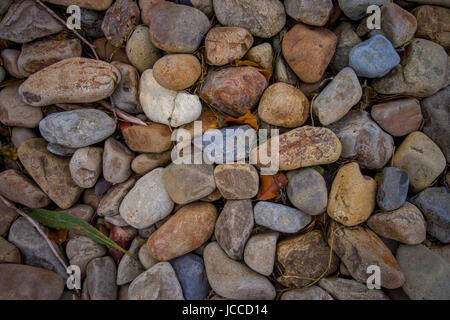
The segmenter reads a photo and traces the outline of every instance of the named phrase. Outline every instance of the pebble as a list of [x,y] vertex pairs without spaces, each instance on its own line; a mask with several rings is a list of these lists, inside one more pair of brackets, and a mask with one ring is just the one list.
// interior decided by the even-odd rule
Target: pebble
[[450,135],[450,128],[448,125],[448,119],[450,119],[450,111],[448,107],[450,104],[450,85],[448,87],[429,97],[422,100],[422,111],[424,115],[425,121],[423,129],[423,132],[435,142],[442,150],[448,162],[450,162],[450,143],[448,138]]
[[[65,279],[68,277],[66,271],[54,254],[46,241],[26,219],[20,216],[11,226],[8,237],[8,241],[17,247],[20,251],[24,264],[32,266],[39,267],[55,272]],[[51,240],[50,241],[64,262],[65,259],[60,248],[58,247],[56,243]],[[42,226],[40,226],[40,227],[42,231]]]
[[18,203],[30,208],[43,208],[50,204],[50,200],[46,194],[28,178],[18,171],[13,169],[11,169],[0,172],[0,194],[11,201]]
[[29,139],[36,138],[36,135],[33,130],[27,128],[17,127],[13,127],[12,130],[11,137],[11,141],[12,141],[15,148],[18,149],[22,143]]
[[102,245],[96,242],[85,236],[79,236],[68,241],[66,247],[65,251],[70,264],[71,265],[77,265],[80,269],[81,273],[81,277],[84,277],[86,273],[86,268],[89,262],[94,259],[104,256],[107,252],[106,248]]
[[450,13],[449,4],[446,8],[438,6],[425,5],[416,7],[412,12],[417,20],[417,27],[416,38],[422,38],[427,39],[435,42],[439,44],[445,48],[445,50],[450,50],[450,39],[448,39],[448,31],[450,27]]
[[127,148],[124,144],[113,138],[109,138],[109,139],[105,141],[103,155],[103,175],[105,179],[112,184],[117,184],[125,182],[129,178],[131,174],[131,162],[134,158],[134,153]]
[[15,1],[9,8],[0,23],[0,38],[18,43],[26,43],[36,39],[54,34],[63,30],[63,26],[35,1],[31,0],[25,0],[23,1]]
[[164,168],[156,168],[138,180],[134,187],[127,194],[121,203],[119,210],[122,217],[130,225],[138,229],[143,229],[150,226],[169,215],[172,211],[174,204],[167,192],[163,179]]
[[383,170],[380,181],[378,187],[376,200],[379,207],[383,210],[387,211],[391,211],[400,208],[405,202],[407,197],[409,184],[409,177],[407,173],[394,167],[385,167]]
[[[124,255],[120,261],[117,270],[117,278],[116,282],[118,286],[122,286],[133,281],[137,277],[146,270],[139,260],[133,257],[126,255]],[[145,246],[146,240],[138,236],[132,241],[130,248],[128,250],[129,253],[137,257],[140,247]]]
[[204,83],[201,88],[200,95],[203,100],[218,110],[232,116],[237,117],[244,115],[247,109],[251,110],[255,107],[264,91],[267,87],[268,83],[265,77],[253,67],[243,66],[245,67],[230,67],[216,71],[209,71]]
[[12,4],[13,0],[7,0],[3,1],[0,5],[0,15],[2,15],[7,11],[11,4]]
[[0,264],[11,263],[21,264],[21,257],[20,252],[16,246],[6,240],[2,237],[0,237]]
[[358,35],[353,28],[352,24],[347,21],[342,21],[333,31],[337,37],[337,45],[334,57],[333,58],[332,64],[337,71],[340,71],[349,65],[349,56],[351,49],[362,41]]
[[104,140],[113,134],[116,129],[116,125],[113,119],[102,111],[95,109],[78,109],[78,110],[59,112],[53,113],[44,118],[39,124],[39,130],[43,138],[51,143],[55,143],[68,148],[80,148],[92,145]]
[[[218,164],[231,163],[245,159],[249,156],[250,150],[257,143],[257,133],[250,125],[243,125],[241,126],[229,127],[221,129],[212,129],[205,132],[203,136],[193,139],[193,145],[199,149],[203,149],[203,155],[209,162]],[[223,137],[225,143],[222,143],[221,140],[215,137]],[[227,145],[227,141],[231,142],[232,144]]]
[[328,21],[332,13],[333,9],[333,4],[331,0],[288,0],[284,2],[286,10],[287,15],[288,15],[297,21],[308,25],[317,26],[324,26]]
[[279,242],[277,246],[277,262],[283,271],[277,279],[278,282],[289,288],[301,288],[306,286],[311,283],[315,279],[321,276],[326,276],[334,273],[338,268],[339,264],[336,255],[331,256],[331,263],[329,266],[330,256],[330,249],[324,239],[320,230],[314,230],[305,234],[299,235]]
[[6,70],[12,77],[20,79],[26,78],[30,75],[26,73],[18,67],[18,61],[21,52],[19,50],[11,49],[4,49],[1,53],[1,59],[2,57],[4,67]]
[[43,114],[40,108],[30,106],[28,103],[23,102],[18,92],[19,87],[17,84],[3,88],[0,92],[0,122],[5,125],[10,126],[15,126],[29,128],[36,128],[43,117]]
[[311,286],[311,287],[300,289],[293,289],[285,292],[281,295],[280,300],[302,300],[306,301],[315,300],[334,300],[333,297],[324,290],[317,286]]
[[407,245],[401,245],[397,252],[397,259],[401,268],[405,275],[406,280],[403,289],[408,296],[413,300],[446,300],[450,299],[450,264],[440,256],[423,245],[417,245],[413,246]]
[[365,111],[353,110],[337,122],[332,124],[329,129],[333,131],[342,143],[342,152],[341,157],[348,159],[356,159],[362,167],[375,170],[383,168],[391,158],[394,151],[394,141],[392,137],[381,129],[370,117],[369,113]]
[[419,209],[407,201],[402,207],[394,211],[386,212],[377,212],[368,219],[367,223],[370,228],[379,235],[386,238],[395,240],[405,244],[413,245],[422,243],[426,237],[426,222]]
[[273,62],[274,52],[272,46],[268,43],[262,43],[262,44],[252,47],[247,53],[244,58],[245,59],[257,63],[263,67],[264,69],[270,71],[272,74],[273,68]]
[[240,200],[241,199],[251,199],[258,193],[259,187],[259,176],[257,170],[252,165],[243,163],[231,163],[229,164],[223,164],[216,166],[214,173],[214,177],[216,185],[222,196],[226,199]]
[[138,276],[131,284],[128,291],[128,300],[184,300],[182,288],[174,270],[169,262],[160,262]]
[[148,126],[134,125],[129,127],[122,131],[123,136],[128,147],[132,150],[136,152],[145,152],[160,153],[171,149],[172,145],[171,136],[172,134],[170,129],[168,126],[161,124],[153,124]]
[[230,200],[225,203],[225,205],[217,220],[214,234],[218,244],[231,259],[238,260],[242,260],[245,246],[254,226],[253,208],[250,200]]
[[253,271],[244,264],[240,262],[230,259],[227,255],[221,248],[217,242],[212,242],[206,246],[203,256],[208,280],[214,292],[225,298],[240,300],[272,300],[276,297],[276,292],[274,287],[267,278]]
[[153,67],[153,75],[155,79],[161,86],[171,90],[177,91],[186,89],[194,85],[200,77],[202,68],[198,59],[194,55],[188,54],[167,54],[156,62]]
[[15,220],[18,215],[15,211],[8,207],[2,202],[0,202],[0,236],[6,236],[10,228],[10,227]]
[[139,175],[144,175],[156,168],[160,167],[164,167],[170,164],[171,160],[171,151],[159,153],[151,153],[141,154],[136,157],[131,163],[131,167],[134,172]]
[[153,44],[150,38],[150,32],[148,26],[139,25],[135,29],[128,40],[126,44],[126,55],[133,66],[137,68],[139,72],[143,72],[148,69],[151,69],[157,60],[161,57],[161,53],[159,49]]
[[[107,229],[109,228],[110,230],[109,234],[109,238],[114,241],[124,249],[127,250],[129,249],[133,240],[137,234],[137,230],[131,226],[121,227],[113,225],[109,225]],[[125,254],[121,251],[112,247],[108,247],[109,253],[114,260],[116,264],[119,264],[121,259]],[[105,222],[97,219],[97,225],[105,227]],[[107,230],[103,231],[107,233]]]
[[108,189],[106,193],[101,199],[98,205],[97,212],[98,216],[116,216],[119,212],[119,208],[121,203],[123,199],[135,184],[136,180],[135,178],[131,178],[126,181],[122,183],[115,185]]
[[272,274],[274,266],[277,246],[278,232],[270,232],[268,233],[263,233],[254,235],[250,237],[245,247],[244,254],[244,260],[247,265],[253,270],[263,275],[268,276]]
[[362,175],[360,171],[359,166],[355,161],[345,165],[339,169],[333,181],[329,197],[327,212],[332,219],[346,226],[355,226],[362,223],[368,219],[375,207],[375,201],[377,185],[374,179]]
[[132,113],[138,113],[142,112],[141,108],[140,108],[138,99],[139,95],[139,74],[135,67],[118,61],[115,61],[110,64],[115,67],[120,71],[121,75],[121,79],[119,83],[111,97],[114,102],[115,107],[127,112]]
[[386,294],[382,290],[372,289],[368,289],[366,284],[360,283],[354,280],[339,278],[323,278],[319,281],[318,285],[332,295],[335,299],[340,300],[390,300]]
[[328,238],[329,245],[333,244],[333,250],[345,265],[354,279],[365,284],[370,275],[367,271],[367,267],[371,265],[375,265],[379,267],[382,275],[381,280],[381,287],[389,289],[399,288],[404,284],[405,278],[395,258],[387,247],[374,232],[367,228],[362,226],[358,226],[353,228],[338,228],[337,224],[333,223],[330,228]]
[[396,137],[408,135],[410,132],[418,131],[423,122],[423,118],[421,110],[421,106],[418,100],[413,98],[407,98],[374,105],[372,108],[371,113],[372,118],[387,132],[391,135]]
[[337,38],[335,34],[326,28],[313,27],[301,24],[296,24],[284,37],[282,43],[282,53],[286,61],[295,73],[303,82],[310,83],[314,83],[320,80],[324,74],[327,67],[331,61],[335,52],[337,42]]
[[282,55],[279,55],[275,62],[274,71],[274,80],[277,82],[283,82],[292,85],[292,86],[296,86],[300,84],[300,82],[298,78],[294,72],[289,66],[284,59]]
[[121,75],[118,69],[111,65],[102,61],[84,58],[69,58],[51,65],[44,69],[33,74],[20,86],[19,91],[23,101],[33,106],[45,106],[60,103],[86,103],[98,101],[111,96],[120,81]]
[[301,211],[309,215],[315,216],[324,213],[327,207],[328,199],[328,194],[326,182],[322,175],[316,170],[312,168],[306,168],[297,172],[291,177],[288,178],[287,195],[292,204]]
[[102,22],[104,18],[104,13],[99,11],[91,10],[85,8],[81,8],[81,26],[82,30],[86,33],[86,35],[92,38],[100,38],[105,36],[101,28]]
[[370,5],[374,5],[381,6],[392,1],[390,0],[367,0],[363,1],[359,0],[338,0],[339,6],[342,11],[346,16],[352,20],[359,20],[364,17],[367,13],[367,7]]
[[117,271],[116,266],[113,260],[110,256],[105,256],[107,257],[102,257],[91,260],[87,266],[87,278],[86,276],[87,284],[87,288],[90,300],[116,300],[117,294],[118,289],[116,283],[116,277]]
[[150,38],[154,45],[162,50],[173,53],[192,53],[198,49],[203,38],[210,29],[210,23],[208,17],[198,9],[183,5],[179,5],[166,1],[156,4],[151,8],[150,21]]
[[[329,129],[322,127],[303,126],[299,128],[294,129],[279,136],[279,170],[283,171],[294,170],[299,168],[319,165],[332,163],[338,160],[341,154],[342,146],[337,136]],[[267,154],[268,157],[272,157],[271,150],[272,142],[269,140],[264,143],[260,144],[258,148],[254,148],[251,152],[250,159],[254,160],[258,159],[258,164],[259,168],[267,165],[263,164],[256,154]]]
[[77,39],[60,40],[44,39],[46,40],[41,40],[28,44],[29,43],[23,44],[21,53],[17,61],[18,69],[25,74],[30,75],[43,69],[57,62],[70,58],[81,57],[82,49],[81,41]]
[[128,58],[125,49],[120,47],[116,47],[112,46],[110,42],[105,38],[99,38],[95,40],[94,39],[93,44],[100,59],[107,61],[119,61],[127,64],[131,63]]
[[400,146],[396,151],[393,157],[392,162],[393,166],[398,168],[408,173],[410,180],[410,190],[415,193],[420,191],[431,185],[436,178],[442,173],[446,166],[446,159],[439,148],[431,139],[421,132],[417,131],[410,134],[405,138]]
[[107,39],[113,46],[118,47],[122,46],[126,41],[129,35],[133,30],[138,23],[139,25],[140,15],[139,5],[134,0],[117,0],[106,12],[102,24],[102,30]]
[[376,35],[365,41],[354,46],[350,52],[349,57],[349,65],[356,73],[359,77],[374,78],[380,78],[388,74],[390,70],[400,63],[400,58],[389,40],[383,35]]
[[103,11],[108,9],[111,6],[112,0],[49,0],[45,2],[47,2],[59,5],[68,6],[72,5],[76,5],[80,7],[81,8],[85,8],[99,11]]
[[204,300],[208,295],[210,291],[210,287],[208,282],[203,259],[196,255],[192,254],[187,254],[169,261],[176,273],[183,291],[183,295],[186,300]]
[[361,100],[362,94],[362,89],[358,78],[353,69],[346,67],[340,71],[327,87],[324,89],[314,101],[313,110],[322,125],[326,126],[339,120],[345,116],[350,110],[354,106]]
[[271,125],[292,128],[298,127],[304,124],[308,117],[310,106],[309,101],[302,91],[291,85],[281,82],[272,85],[267,88],[261,98],[258,109],[258,115],[262,120]]
[[66,147],[55,143],[49,143],[47,146],[47,150],[53,154],[59,156],[64,157],[68,157],[73,155],[77,149],[73,148]]
[[450,203],[450,194],[446,188],[447,187],[436,187],[432,188],[427,188],[410,201],[417,206],[423,213],[427,221],[427,232],[434,237],[443,243],[448,243],[450,240],[450,215],[448,210]]
[[[381,10],[381,29],[384,35],[392,44],[396,48],[401,46],[413,38],[416,32],[417,28],[417,21],[413,14],[412,14],[398,5],[394,3],[386,3]],[[419,37],[421,36],[415,35]]]
[[35,267],[17,264],[0,264],[0,300],[55,300],[59,299],[63,292],[65,285],[64,280],[57,274],[51,271]]
[[448,71],[448,57],[443,47],[433,42],[423,39],[417,38],[412,41],[411,48],[411,53],[397,66],[388,74],[384,77],[373,81],[372,86],[377,93],[393,95],[395,94],[402,95],[408,95],[423,98],[434,94],[442,88],[446,86],[448,81],[447,75]]
[[69,166],[69,159],[58,157],[47,151],[46,147],[47,143],[43,138],[36,138],[25,141],[18,150],[18,156],[21,162],[34,181],[37,183],[44,193],[60,207],[64,209],[70,208],[78,199],[81,194],[83,189],[76,185],[71,176]]
[[255,223],[273,230],[285,233],[296,233],[306,227],[312,221],[312,217],[309,215],[291,207],[267,201],[258,201],[254,208]]
[[148,69],[142,74],[140,82],[140,102],[145,115],[152,121],[172,126],[173,127],[178,127],[196,120],[201,115],[202,106],[199,97],[183,91],[175,91],[164,88],[154,78],[152,69]]
[[167,261],[179,257],[196,249],[202,245],[212,236],[217,217],[217,210],[214,205],[207,203],[199,202],[195,202],[182,207],[149,237],[147,244],[151,256],[157,260],[162,261]]
[[213,0],[214,11],[218,21],[223,25],[228,26],[241,27],[247,29],[254,36],[264,38],[270,38],[279,33],[286,23],[286,15],[282,2],[277,0],[262,0],[255,2],[251,0]]
[[127,222],[118,214],[119,215],[111,216],[106,216],[104,219],[104,221],[115,226],[120,227],[125,227],[129,226]]
[[253,36],[246,29],[239,27],[215,27],[208,32],[205,39],[205,57],[207,64],[215,66],[222,66],[244,57],[247,52],[253,45]]
[[188,165],[182,164],[178,165],[173,163],[164,169],[164,174],[163,178],[165,187],[172,200],[178,204],[187,204],[203,198],[213,192],[216,188],[214,177],[214,166],[207,164],[194,164]]
[[77,149],[72,157],[70,161],[69,167],[71,174],[72,178],[77,185],[82,188],[86,189],[94,187],[101,173],[102,169],[102,159],[103,149],[95,147],[86,147]]
[[[147,245],[143,245],[139,250],[138,255],[139,260],[142,265],[143,265],[145,269],[149,269],[153,266],[159,262],[159,261],[152,257],[149,250]],[[153,226],[153,231],[155,231],[154,227]],[[146,230],[144,229],[143,229],[139,231]]]

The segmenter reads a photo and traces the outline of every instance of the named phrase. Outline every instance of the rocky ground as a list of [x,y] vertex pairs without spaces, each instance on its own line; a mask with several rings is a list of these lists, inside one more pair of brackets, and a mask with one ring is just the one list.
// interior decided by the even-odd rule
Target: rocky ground
[[[361,300],[366,299],[450,299],[450,202],[448,164],[450,157],[450,0],[283,0],[197,0],[173,1],[151,0],[45,0],[2,0],[0,4],[0,150],[0,299],[199,299]],[[201,120],[200,132],[187,141],[197,153],[217,143],[207,138],[219,129],[228,137],[250,133],[254,138],[241,154],[234,146],[210,156],[205,164],[174,164],[172,136],[194,131],[194,120]],[[66,212],[91,224],[136,258],[96,242],[78,230],[54,229],[42,224],[43,237],[22,213],[29,208]],[[265,163],[226,163],[226,155],[233,161],[248,159],[259,151],[271,150],[270,142],[255,134],[255,129],[279,129],[279,159],[279,172],[274,176],[260,175]],[[55,18],[67,19],[66,7],[73,3],[82,7],[80,37]],[[67,275],[64,264],[80,266],[82,289],[75,293],[64,286]],[[369,30],[366,23],[367,3],[381,6],[381,29]],[[381,289],[368,289],[369,267],[377,266],[381,273]]]

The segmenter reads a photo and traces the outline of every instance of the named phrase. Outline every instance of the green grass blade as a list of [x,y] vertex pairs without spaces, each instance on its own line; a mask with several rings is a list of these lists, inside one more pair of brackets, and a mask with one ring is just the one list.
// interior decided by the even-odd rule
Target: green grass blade
[[87,222],[68,213],[41,209],[26,208],[25,211],[31,218],[44,225],[51,228],[60,229],[62,228],[75,230],[84,234],[95,242],[117,249],[131,257],[136,258],[133,254],[130,253],[108,237]]

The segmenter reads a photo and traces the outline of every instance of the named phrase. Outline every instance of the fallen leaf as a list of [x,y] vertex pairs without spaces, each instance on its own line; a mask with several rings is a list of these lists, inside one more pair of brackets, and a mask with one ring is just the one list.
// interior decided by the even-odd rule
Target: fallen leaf
[[121,122],[119,126],[120,131],[123,132],[126,128],[131,127],[131,123],[129,122]]
[[236,60],[231,63],[231,66],[237,67],[244,66],[250,66],[255,68],[259,72],[264,75],[267,81],[268,82],[269,82],[272,75],[272,73],[268,70],[264,69],[261,65],[255,62],[248,60]]
[[46,234],[48,238],[58,244],[62,244],[63,243],[67,240],[68,234],[68,229],[62,228],[64,229],[57,229],[49,228],[47,229],[46,230]]
[[278,173],[275,175],[261,175],[261,185],[257,195],[257,200],[264,200],[277,199],[281,196],[281,192],[286,186],[288,181],[286,176],[282,173]]
[[254,128],[256,130],[258,130],[258,126],[257,119],[255,115],[251,113],[249,109],[246,109],[246,114],[238,118],[234,118],[230,116],[228,116],[223,120],[227,123],[231,123],[238,124],[242,125],[247,124]]

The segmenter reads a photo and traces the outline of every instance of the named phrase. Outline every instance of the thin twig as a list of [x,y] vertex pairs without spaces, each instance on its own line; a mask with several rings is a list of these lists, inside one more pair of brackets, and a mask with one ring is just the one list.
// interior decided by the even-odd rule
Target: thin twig
[[114,107],[109,103],[105,101],[101,100],[103,101],[98,101],[98,103],[107,109],[116,114],[120,118],[125,121],[127,121],[135,124],[144,126],[148,126],[147,124],[138,118],[130,115],[127,113],[119,109]]
[[[96,60],[99,60],[99,58],[96,52],[95,47],[95,46],[88,41],[75,29],[71,30],[74,32],[76,36],[90,48],[94,54]],[[67,25],[65,21],[61,18],[52,10],[44,4],[39,0],[34,0],[41,6],[51,15],[63,25],[65,26]]]

